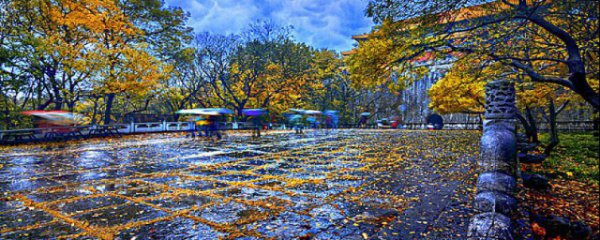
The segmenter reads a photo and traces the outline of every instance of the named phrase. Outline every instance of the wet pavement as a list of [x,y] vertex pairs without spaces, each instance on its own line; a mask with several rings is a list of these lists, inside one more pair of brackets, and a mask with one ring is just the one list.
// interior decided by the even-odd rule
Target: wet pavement
[[95,139],[64,143],[54,143],[0,148],[0,239],[44,238],[59,239],[213,239],[217,238],[240,239],[415,239],[464,238],[471,213],[469,205],[474,194],[475,164],[480,133],[471,131],[341,130],[332,132],[314,131],[299,136],[289,132],[273,132],[259,139],[253,139],[247,134],[230,134],[221,141],[190,139],[181,134],[154,134],[127,136],[121,139]]

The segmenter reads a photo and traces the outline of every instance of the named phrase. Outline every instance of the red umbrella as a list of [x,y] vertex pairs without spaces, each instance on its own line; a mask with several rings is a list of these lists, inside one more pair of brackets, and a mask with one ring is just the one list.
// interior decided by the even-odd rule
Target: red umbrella
[[81,119],[81,115],[72,113],[67,111],[57,110],[48,111],[42,110],[35,110],[31,111],[25,111],[21,114],[32,116],[39,117],[44,119],[56,125],[61,125],[65,126],[70,125],[75,124],[77,119]]

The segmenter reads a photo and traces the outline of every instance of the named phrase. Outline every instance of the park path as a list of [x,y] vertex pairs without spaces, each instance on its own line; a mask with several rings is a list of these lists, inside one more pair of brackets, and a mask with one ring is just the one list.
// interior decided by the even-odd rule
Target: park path
[[330,132],[315,131],[300,135],[284,132],[272,133],[260,139],[253,139],[243,134],[231,134],[223,141],[193,140],[177,134],[160,134],[129,136],[122,139],[100,139],[75,142],[25,146],[0,149],[0,238],[52,238],[99,239],[194,238],[291,238],[348,239],[381,238],[386,239],[463,238],[471,215],[470,205],[475,178],[474,171],[479,132],[459,131],[343,130]]

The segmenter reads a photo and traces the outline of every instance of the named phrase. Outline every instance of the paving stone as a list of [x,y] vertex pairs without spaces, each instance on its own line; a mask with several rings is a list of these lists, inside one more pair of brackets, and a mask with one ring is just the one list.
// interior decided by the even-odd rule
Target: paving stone
[[169,221],[162,221],[123,231],[116,237],[119,239],[131,239],[135,237],[137,239],[217,239],[225,237],[225,233],[218,232],[206,225],[201,223],[195,222],[192,220],[184,218],[176,218]]
[[311,218],[307,216],[297,214],[289,212],[285,212],[275,217],[271,218],[266,221],[253,224],[251,224],[252,228],[256,228],[258,232],[262,234],[267,237],[280,239],[289,238],[295,238],[309,234],[312,228],[311,223]]
[[24,208],[23,207],[23,202],[14,200],[0,200],[0,213],[11,211]]
[[58,222],[45,226],[28,230],[22,230],[18,231],[10,232],[0,235],[0,238],[5,239],[54,239],[61,236],[66,235],[77,234],[83,231],[70,225]]
[[52,180],[44,178],[34,179],[21,179],[17,178],[10,180],[0,181],[0,189],[4,192],[33,191],[42,188],[56,187],[61,185],[59,182]]
[[205,204],[215,201],[215,199],[209,198],[211,197],[183,194],[178,195],[169,197],[157,199],[149,201],[150,203],[158,205],[160,207],[167,208],[174,211],[178,210],[185,209],[195,206],[199,207]]
[[169,187],[187,189],[200,191],[213,189],[222,188],[227,186],[227,184],[219,182],[202,181],[198,180],[199,181],[193,180],[184,180],[182,181],[168,182]]
[[60,211],[67,214],[72,214],[98,208],[115,205],[119,205],[127,203],[127,201],[123,199],[114,197],[96,197],[92,198],[86,198],[78,200],[71,202],[59,202],[54,204],[49,207],[51,208]]
[[254,210],[258,212],[262,212],[262,209],[245,205],[240,203],[232,202],[226,202],[228,203],[217,204],[209,207],[205,209],[193,212],[193,215],[203,218],[209,221],[217,223],[233,223],[243,217],[243,211]]
[[37,202],[48,202],[77,197],[86,196],[92,194],[90,190],[83,188],[77,188],[73,189],[62,189],[57,191],[49,192],[34,192],[27,195],[27,197]]
[[167,214],[161,211],[157,210],[145,205],[134,203],[135,204],[129,203],[128,204],[116,206],[111,208],[107,208],[80,214],[73,217],[75,219],[88,222],[90,225],[101,226],[108,226],[121,225],[135,221],[135,222],[154,219],[167,216]]
[[[459,131],[414,131],[340,130],[330,134],[309,132],[300,136],[292,134],[270,134],[259,139],[251,139],[246,135],[230,134],[222,141],[213,142],[185,139],[177,135],[161,134],[130,136],[101,143],[86,140],[54,149],[51,155],[42,148],[32,150],[33,157],[23,157],[0,151],[0,189],[7,197],[17,193],[49,208],[91,225],[112,228],[130,223],[158,219],[162,221],[121,231],[117,237],[123,239],[171,238],[176,239],[213,239],[227,236],[228,232],[220,232],[209,226],[187,218],[160,219],[176,212],[219,224],[245,223],[234,227],[241,231],[254,231],[265,238],[363,239],[364,234],[373,239],[411,239],[415,237],[411,232],[423,233],[419,237],[435,239],[460,239],[465,237],[469,220],[473,213],[470,205],[476,178],[464,179],[474,172],[480,133]],[[27,208],[22,202],[0,199],[0,223],[12,225],[0,229],[30,226],[39,223],[48,223],[55,218],[40,210]],[[58,227],[6,232],[0,238],[26,238],[27,234],[41,238],[53,238],[70,235],[81,230]],[[77,199],[91,194],[115,194],[131,198],[133,202],[112,196]],[[96,239],[88,234],[76,239]],[[21,222],[11,220],[20,216]],[[256,239],[251,236],[238,239]],[[439,226],[431,225],[436,220]]]
[[38,224],[49,222],[54,219],[51,215],[40,210],[34,210],[27,208],[19,208],[12,211],[0,213],[0,229],[6,229],[23,227]]

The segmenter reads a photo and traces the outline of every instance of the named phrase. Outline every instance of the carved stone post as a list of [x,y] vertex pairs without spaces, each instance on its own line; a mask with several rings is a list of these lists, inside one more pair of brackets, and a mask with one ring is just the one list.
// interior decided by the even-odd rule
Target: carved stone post
[[513,239],[513,233],[510,216],[516,210],[517,202],[513,195],[516,185],[515,175],[516,169],[516,119],[515,90],[513,84],[505,80],[499,80],[488,83],[485,89],[486,95],[485,118],[483,125],[483,134],[481,138],[480,153],[478,162],[479,172],[476,195],[474,205],[479,214],[475,215],[471,220],[468,232],[468,239]]

